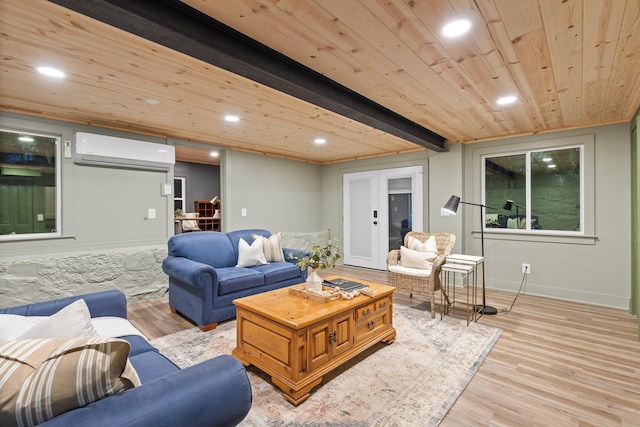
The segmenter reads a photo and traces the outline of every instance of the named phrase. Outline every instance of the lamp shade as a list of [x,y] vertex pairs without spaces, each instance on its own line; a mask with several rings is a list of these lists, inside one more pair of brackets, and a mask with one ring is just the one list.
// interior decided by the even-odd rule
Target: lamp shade
[[445,205],[444,205],[442,209],[447,212],[451,214],[456,214],[460,201],[460,197],[453,195],[452,195]]
[[512,210],[513,202],[513,200],[507,200],[504,205],[503,208],[503,209],[508,210]]

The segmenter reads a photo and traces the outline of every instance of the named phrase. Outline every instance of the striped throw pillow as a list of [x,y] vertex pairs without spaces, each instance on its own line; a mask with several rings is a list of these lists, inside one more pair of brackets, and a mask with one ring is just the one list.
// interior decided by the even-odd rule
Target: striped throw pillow
[[89,404],[102,398],[140,385],[140,381],[128,358],[130,346],[126,340],[93,336],[88,337],[35,339],[0,342],[0,422],[1,426],[32,426],[46,421],[60,414]]
[[[281,232],[271,235],[269,238],[263,237],[263,251],[267,262],[284,262],[285,260],[281,243]],[[256,234],[252,234],[252,238],[255,239],[262,236]]]
[[407,245],[408,248],[414,250],[424,252],[432,252],[437,255],[438,251],[437,244],[434,236],[430,236],[425,242],[423,242],[416,238],[412,236],[408,236]]

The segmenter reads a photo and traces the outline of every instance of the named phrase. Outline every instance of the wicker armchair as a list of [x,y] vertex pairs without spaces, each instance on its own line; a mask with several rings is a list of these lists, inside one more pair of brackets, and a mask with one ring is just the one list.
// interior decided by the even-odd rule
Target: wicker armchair
[[[414,293],[426,295],[430,298],[431,308],[431,317],[435,319],[435,292],[441,289],[440,275],[441,265],[445,262],[446,258],[451,252],[455,243],[456,239],[455,235],[448,233],[428,233],[411,231],[405,235],[404,244],[407,247],[409,235],[418,239],[422,242],[426,242],[430,236],[434,236],[438,250],[438,255],[434,261],[430,274],[427,269],[423,272],[416,269],[408,269],[404,268],[401,272],[389,270],[389,266],[399,266],[400,256],[400,250],[394,250],[390,251],[387,257],[387,266],[388,284],[394,286],[399,290],[407,291],[411,297]],[[410,270],[414,270],[415,274],[411,274]],[[445,297],[448,303],[448,297]]]

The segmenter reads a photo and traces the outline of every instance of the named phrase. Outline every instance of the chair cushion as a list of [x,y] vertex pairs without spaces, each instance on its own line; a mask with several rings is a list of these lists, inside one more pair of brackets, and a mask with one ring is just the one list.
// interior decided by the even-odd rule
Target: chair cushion
[[221,295],[255,287],[265,285],[265,278],[263,273],[254,268],[234,267],[216,269],[219,285],[219,295]]
[[428,277],[431,275],[432,269],[420,269],[414,268],[404,267],[400,265],[392,265],[387,269],[390,271],[397,274],[402,274],[417,277]]

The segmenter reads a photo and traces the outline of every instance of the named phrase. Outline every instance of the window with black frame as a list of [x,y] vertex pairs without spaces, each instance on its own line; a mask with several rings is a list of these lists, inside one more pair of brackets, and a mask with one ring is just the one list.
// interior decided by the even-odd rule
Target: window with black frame
[[59,209],[59,190],[58,155],[60,137],[3,129],[0,132],[0,240],[26,237],[45,233],[59,235],[60,226]]
[[582,170],[583,146],[575,146],[541,150],[536,150],[500,155],[488,155],[483,157],[484,165],[484,200],[486,205],[494,209],[486,209],[485,228],[524,231],[543,230],[553,232],[583,232],[583,181]]

